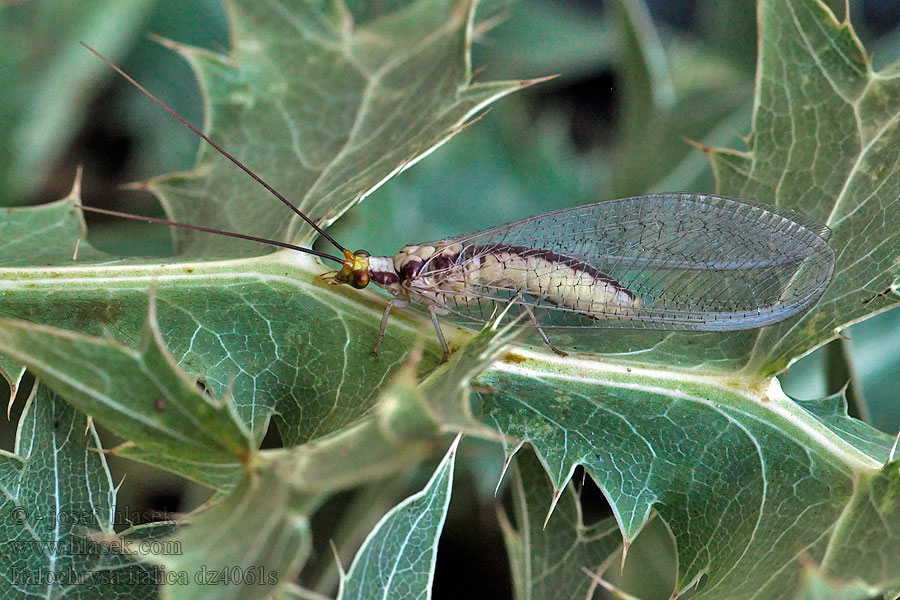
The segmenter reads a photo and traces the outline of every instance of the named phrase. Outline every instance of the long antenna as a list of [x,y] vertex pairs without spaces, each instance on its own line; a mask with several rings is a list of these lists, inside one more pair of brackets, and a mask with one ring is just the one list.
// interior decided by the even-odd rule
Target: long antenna
[[[241,169],[299,216],[343,253],[345,257],[352,260],[354,255],[340,244],[293,204],[264,180],[193,125],[166,104],[151,93],[109,59],[84,42],[78,42],[92,53],[106,63],[138,89],[211,146],[221,154]],[[216,231],[204,229],[212,234]],[[173,223],[172,226],[180,226]]]
[[307,253],[323,258],[332,260],[343,264],[343,260],[322,252],[288,243],[245,234],[231,232],[195,225],[180,223],[162,219],[137,215],[81,205],[74,205],[80,210],[145,222],[154,223],[209,233],[241,239],[257,242]]

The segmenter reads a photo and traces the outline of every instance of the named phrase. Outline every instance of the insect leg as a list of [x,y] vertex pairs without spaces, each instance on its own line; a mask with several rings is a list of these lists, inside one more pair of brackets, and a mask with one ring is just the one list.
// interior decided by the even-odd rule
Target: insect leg
[[559,349],[552,343],[547,335],[540,325],[532,309],[525,303],[520,304],[529,315],[543,341],[544,341],[553,352],[560,356],[566,357],[569,354]]
[[443,350],[443,354],[442,363],[448,361],[450,353],[450,351],[439,323],[435,307],[430,304],[429,309],[436,333]]
[[377,338],[371,353],[372,356],[377,355],[384,336],[389,318],[390,312],[394,304],[394,297],[388,301],[381,320],[379,331]]

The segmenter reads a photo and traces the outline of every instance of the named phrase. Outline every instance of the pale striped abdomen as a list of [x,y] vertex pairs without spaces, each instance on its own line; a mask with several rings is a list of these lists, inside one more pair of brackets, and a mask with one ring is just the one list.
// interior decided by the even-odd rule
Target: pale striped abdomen
[[481,256],[465,262],[468,284],[482,287],[512,289],[541,300],[585,314],[599,317],[601,313],[624,313],[640,305],[640,299],[617,281],[593,267],[577,259],[541,249],[499,245],[475,251]]
[[[640,299],[614,279],[580,260],[542,249],[496,244],[489,246],[468,246],[463,250],[457,243],[435,250],[430,247],[409,247],[394,260],[400,272],[407,275],[414,290],[425,292],[435,300],[455,312],[461,307],[483,302],[484,295],[502,291],[511,297],[521,294],[520,300],[529,303],[548,303],[580,314],[597,318],[626,314],[640,305]],[[423,249],[427,255],[421,263],[417,263]],[[496,299],[502,302],[502,295],[498,293]]]

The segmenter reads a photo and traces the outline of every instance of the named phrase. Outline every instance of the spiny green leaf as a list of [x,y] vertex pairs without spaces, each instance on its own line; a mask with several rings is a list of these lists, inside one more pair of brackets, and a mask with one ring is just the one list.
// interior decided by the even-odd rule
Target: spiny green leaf
[[9,402],[7,412],[8,416],[21,386],[22,379],[25,373],[25,366],[9,358],[4,355],[0,355],[0,374],[7,382],[9,386]]
[[3,267],[53,266],[71,266],[76,259],[98,261],[113,258],[90,247],[84,240],[87,234],[81,211],[76,208],[79,198],[78,191],[79,181],[76,182],[72,195],[59,201],[25,209],[0,209],[3,214],[2,238],[0,242],[0,251]]
[[205,396],[175,364],[160,338],[152,309],[138,349],[133,350],[106,339],[86,336],[59,329],[15,321],[0,321],[0,343],[8,355],[25,364],[43,381],[73,404],[137,446],[133,452],[126,445],[122,451],[126,455],[166,466],[198,481],[218,487],[227,487],[233,484],[252,451],[249,434],[237,418],[231,401],[216,402]]
[[900,584],[900,559],[896,552],[900,537],[900,460],[894,460],[878,470],[860,473],[849,502],[831,533],[826,550],[821,562],[824,572],[833,578],[846,581],[860,581],[883,589],[897,589]]
[[544,467],[530,450],[518,453],[513,464],[513,505],[516,528],[505,515],[501,522],[512,571],[516,598],[520,600],[584,598],[596,586],[584,570],[599,574],[621,546],[621,536],[615,520],[610,518],[586,527],[582,519],[580,499],[570,482],[560,494],[548,480]]
[[[88,424],[86,418],[42,386],[36,384],[21,416],[14,453],[0,451],[0,529],[0,572],[5,583],[0,590],[0,598],[11,599],[27,596],[50,598],[81,598],[82,591],[91,589],[91,598],[106,599],[120,598],[149,599],[157,597],[152,569],[84,537],[91,532],[112,533],[115,519],[115,491],[102,453],[96,451],[101,445],[93,426]],[[153,525],[128,532],[127,539],[135,540],[153,537],[172,528],[167,525]]]
[[342,579],[339,600],[381,598],[416,599],[430,597],[437,552],[437,546],[449,506],[458,438],[456,439],[423,490],[409,497],[387,513],[363,543],[346,575]]
[[[836,525],[861,510],[854,508],[871,493],[858,482],[878,474],[883,464],[871,457],[843,432],[835,433],[785,395],[774,381],[768,389],[746,389],[724,380],[563,359],[552,365],[526,354],[511,354],[480,379],[494,391],[483,396],[486,414],[504,434],[533,445],[550,473],[555,489],[562,490],[577,465],[583,464],[606,494],[627,543],[633,540],[655,509],[673,533],[678,551],[679,574],[676,592],[686,590],[705,572],[707,583],[697,598],[787,597],[796,587],[804,560],[822,561],[831,545],[844,546],[853,536],[871,535],[873,552],[885,566],[870,584],[892,585],[900,572],[900,555],[887,551],[894,532],[875,525],[874,516],[857,525],[852,536],[838,539]],[[842,576],[861,575],[864,569],[847,560],[841,560]],[[887,487],[896,474],[883,476]],[[864,439],[880,439],[871,430]]]
[[883,463],[888,462],[891,453],[894,448],[894,438],[848,415],[846,396],[844,392],[840,392],[820,399],[805,401],[797,401],[799,405],[815,417],[827,428],[877,461]]
[[[198,50],[183,49],[201,73],[208,88],[213,136],[283,189],[306,192],[300,204],[316,218],[333,219],[390,175],[453,135],[471,114],[493,99],[521,87],[522,83],[471,84],[468,59],[471,14],[467,4],[421,1],[398,13],[353,29],[338,4],[234,5],[237,66]],[[215,397],[234,396],[240,416],[258,438],[274,415],[286,444],[293,445],[332,432],[364,415],[376,401],[379,387],[404,361],[418,324],[401,314],[393,318],[379,358],[367,356],[376,332],[374,294],[348,302],[345,290],[331,291],[315,277],[323,267],[303,257],[280,254],[241,262],[196,264],[177,259],[164,268],[134,261],[100,265],[78,260],[73,267],[33,269],[24,253],[4,252],[3,315],[112,337],[128,345],[137,344],[148,289],[157,284],[159,328],[178,363],[204,381]],[[286,215],[291,213],[232,165],[204,150],[195,174],[152,182],[175,218],[264,235],[309,240]],[[193,253],[260,254],[259,246],[201,236],[187,243]],[[34,218],[28,210],[9,214],[0,233],[26,227]],[[433,344],[427,346],[420,372],[429,372],[437,362]],[[294,168],[284,168],[286,155],[298,159]],[[75,244],[69,232],[58,245]]]
[[[378,398],[378,388],[404,361],[420,328],[429,326],[424,318],[399,311],[392,317],[379,357],[370,356],[382,308],[376,302],[379,294],[326,285],[317,276],[322,266],[303,256],[279,252],[263,258],[212,263],[140,264],[84,264],[77,261],[73,267],[12,268],[0,270],[0,291],[4,299],[0,315],[72,329],[92,335],[104,335],[130,346],[137,346],[145,322],[148,292],[155,287],[159,330],[176,362],[205,384],[214,397],[233,396],[238,413],[259,439],[273,414],[286,443],[292,445],[335,430],[365,414]],[[31,208],[14,210],[0,226],[0,234],[32,219]],[[426,373],[439,362],[435,341],[427,344],[420,369]]]
[[770,0],[760,4],[761,46],[756,101],[747,152],[720,150],[711,153],[720,193],[750,198],[799,210],[832,227],[830,242],[837,255],[834,280],[819,303],[807,314],[741,337],[746,368],[768,376],[781,370],[794,358],[833,338],[840,328],[899,303],[896,295],[876,296],[895,284],[900,272],[900,233],[896,219],[900,206],[900,165],[896,160],[900,118],[900,62],[875,73],[849,22],[840,23],[826,6],[817,0]]
[[269,597],[294,579],[309,550],[310,534],[302,503],[291,486],[270,469],[262,468],[246,474],[231,494],[222,502],[188,519],[188,524],[167,540],[180,543],[183,552],[179,554],[160,554],[133,546],[129,549],[142,557],[164,566],[167,572],[166,584],[161,589],[162,600],[189,598],[193,600],[214,599],[262,600]]
[[[454,135],[468,118],[494,100],[524,86],[525,82],[472,84],[468,55],[471,32],[472,5],[467,1],[422,0],[355,28],[347,10],[337,1],[308,2],[289,0],[275,5],[244,0],[229,2],[234,24],[234,50],[229,58],[196,49],[180,48],[196,70],[208,95],[208,134],[276,188],[285,192],[304,213],[326,225],[383,183]],[[193,174],[158,179],[149,183],[175,220],[309,244],[316,234],[289,210],[212,149],[204,146]],[[177,232],[183,253],[208,257],[260,254],[260,247],[191,232]]]
[[[137,351],[107,339],[76,334],[65,330],[15,321],[0,321],[0,341],[7,353],[28,365],[38,376],[65,395],[75,405],[130,441],[114,450],[118,454],[157,465],[223,490],[232,486],[252,457],[253,445],[235,414],[230,399],[217,401],[202,394],[191,379],[174,363],[160,336],[152,307]],[[338,490],[394,472],[418,461],[427,449],[422,445],[440,432],[464,430],[495,437],[493,430],[478,423],[469,411],[468,386],[472,377],[490,363],[508,340],[510,329],[487,328],[456,352],[451,361],[421,385],[415,380],[413,364],[406,365],[398,380],[383,392],[376,412],[314,443],[267,453],[260,460],[275,465],[290,484],[308,494]],[[412,404],[399,401],[408,396],[416,399]]]

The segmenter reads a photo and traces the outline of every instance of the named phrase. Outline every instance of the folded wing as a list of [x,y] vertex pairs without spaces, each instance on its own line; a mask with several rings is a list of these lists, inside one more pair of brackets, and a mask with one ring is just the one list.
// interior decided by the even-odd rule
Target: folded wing
[[452,253],[438,251],[413,284],[463,320],[484,322],[498,309],[513,301],[519,310],[530,309],[544,327],[618,327],[683,330],[726,330],[755,328],[784,320],[809,308],[822,294],[832,278],[835,254],[827,242],[829,229],[798,212],[749,201],[703,194],[654,194],[598,203],[546,213],[459,238],[428,244],[440,248],[454,248]]

